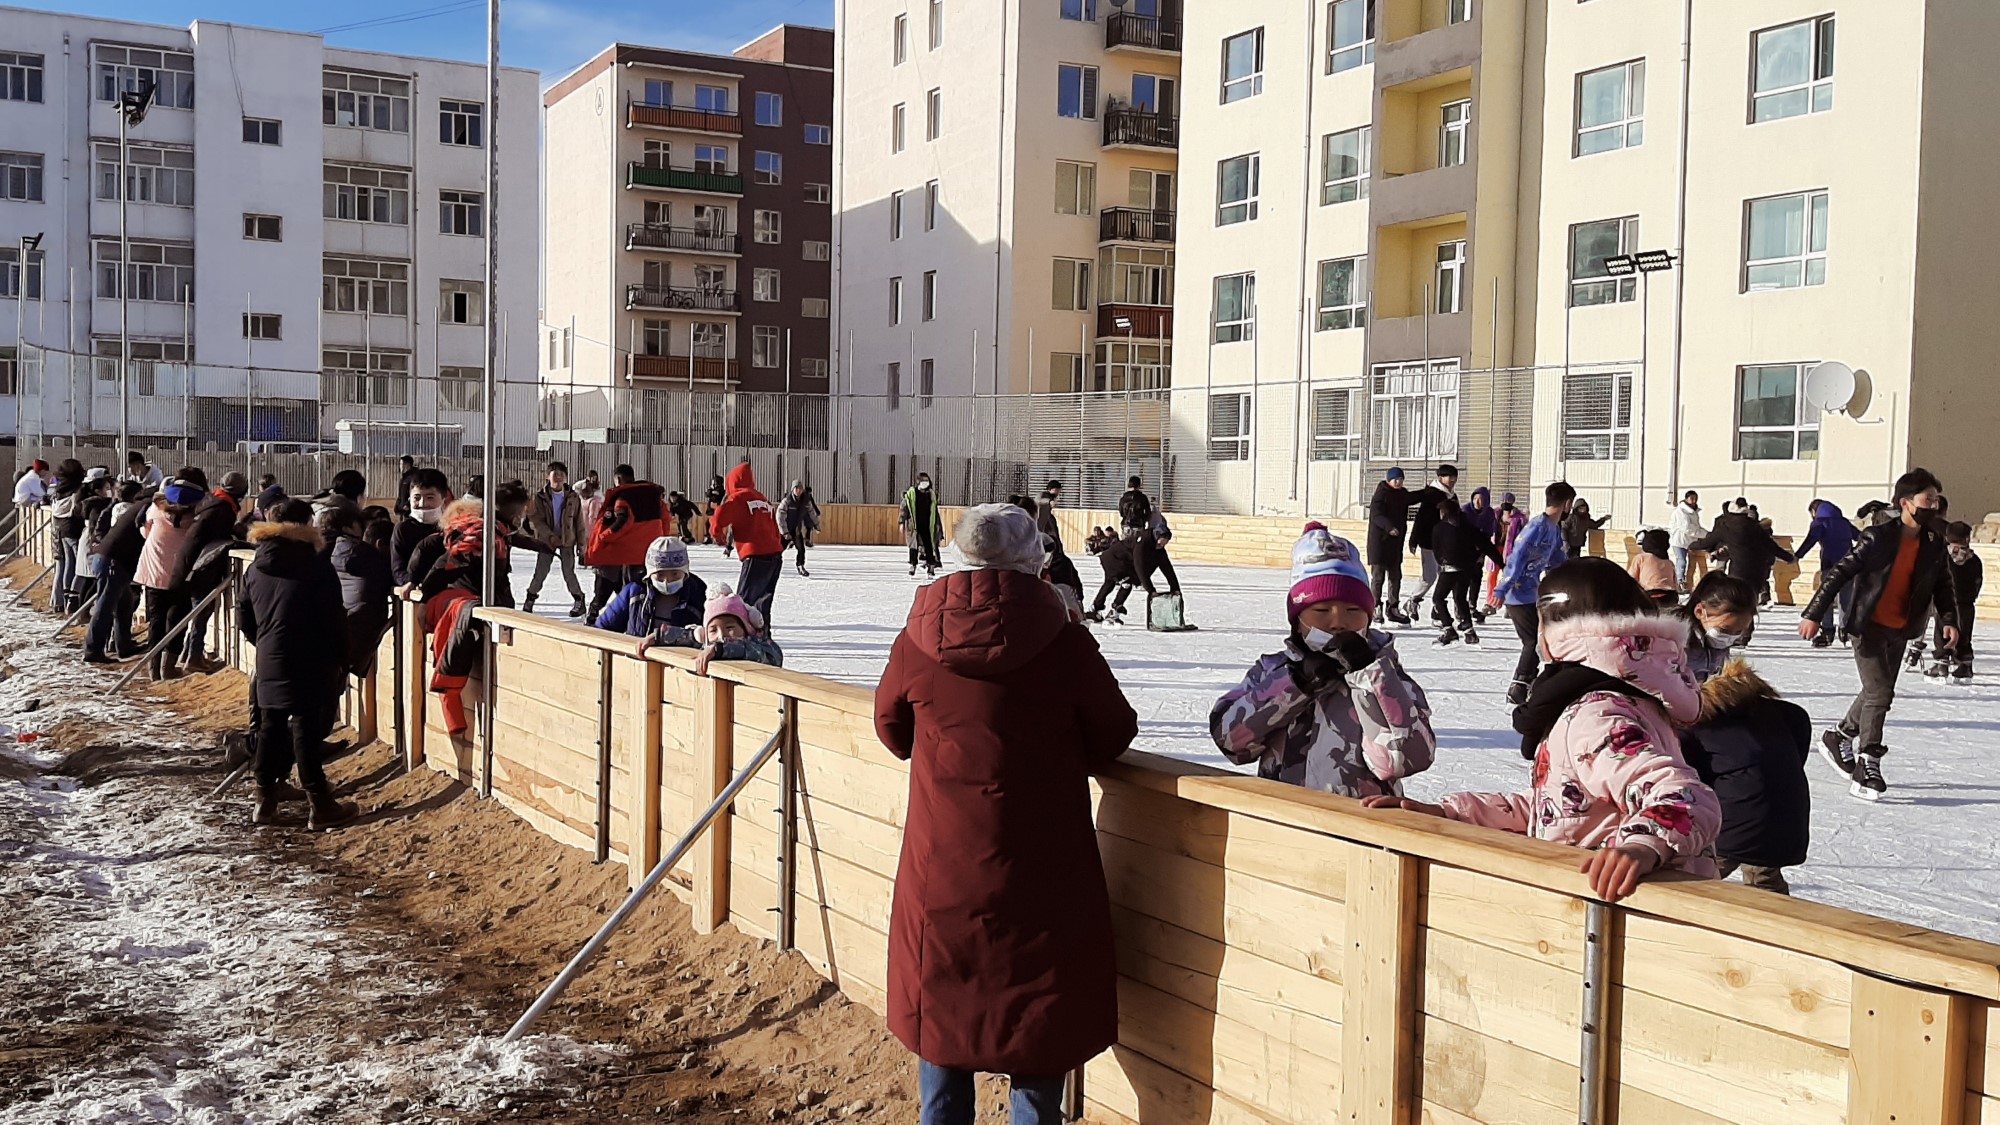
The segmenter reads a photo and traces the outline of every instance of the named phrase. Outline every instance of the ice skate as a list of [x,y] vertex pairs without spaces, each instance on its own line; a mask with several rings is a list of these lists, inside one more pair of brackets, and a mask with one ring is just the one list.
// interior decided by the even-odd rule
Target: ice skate
[[1924,669],[1924,674],[1927,679],[1941,681],[1946,680],[1950,673],[1950,668],[1947,662],[1941,659],[1933,662]]
[[1815,649],[1824,649],[1832,647],[1834,640],[1833,634],[1823,630],[1815,635],[1811,643]]
[[521,611],[532,615],[535,611],[536,595],[528,595],[521,604]]
[[1401,612],[1395,603],[1391,601],[1387,605],[1385,613],[1389,622],[1399,626],[1406,626],[1411,624],[1411,617]]
[[1413,597],[1408,599],[1403,608],[1403,616],[1412,621],[1419,619],[1422,611],[1422,597]]
[[1824,732],[1821,738],[1819,752],[1827,762],[1844,776],[1852,777],[1855,769],[1855,763],[1852,739],[1848,734],[1836,726]]
[[1864,749],[1856,756],[1850,791],[1853,796],[1866,801],[1879,801],[1888,787],[1880,770],[1881,748]]
[[568,615],[571,618],[581,618],[585,616],[586,608],[586,604],[580,599],[573,602]]
[[916,565],[913,562],[909,567],[908,572],[909,576],[914,577],[917,569]]
[[802,563],[796,565],[797,573],[802,577],[810,577],[810,573],[806,567]]
[[1926,646],[1925,641],[1919,640],[1911,645],[1905,659],[1905,668],[1913,671],[1922,667]]
[[1438,635],[1434,643],[1440,646],[1448,646],[1455,643],[1460,639],[1459,634],[1455,629],[1447,626]]
[[1478,634],[1472,625],[1462,625],[1459,630],[1463,640],[1468,646],[1478,646],[1481,642]]
[[1531,684],[1525,680],[1514,680],[1507,691],[1506,699],[1509,705],[1517,707],[1524,705],[1527,701]]
[[1971,662],[1958,662],[1952,669],[1950,678],[1953,683],[1961,685],[1968,685],[1974,680],[1974,672]]

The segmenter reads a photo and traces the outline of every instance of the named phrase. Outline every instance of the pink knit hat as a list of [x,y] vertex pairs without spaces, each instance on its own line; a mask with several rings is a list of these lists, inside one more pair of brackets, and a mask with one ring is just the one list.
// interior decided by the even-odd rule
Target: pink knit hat
[[1317,521],[1308,524],[1292,551],[1291,586],[1287,601],[1288,619],[1295,621],[1306,608],[1325,601],[1348,602],[1372,614],[1375,601],[1366,573],[1351,542],[1333,534]]
[[743,623],[746,631],[754,633],[761,632],[764,626],[762,615],[735,592],[728,584],[718,586],[703,608],[703,630],[718,617],[735,616]]

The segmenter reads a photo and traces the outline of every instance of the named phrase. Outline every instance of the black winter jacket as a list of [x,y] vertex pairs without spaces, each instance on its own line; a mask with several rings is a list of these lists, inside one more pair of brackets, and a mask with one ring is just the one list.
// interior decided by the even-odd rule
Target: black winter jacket
[[242,637],[255,645],[254,704],[261,708],[305,711],[331,707],[339,690],[345,663],[345,646],[330,639],[343,637],[346,627],[339,579],[322,552],[319,532],[306,525],[262,522],[252,533],[257,555],[243,573],[239,588],[238,619]]
[[1477,569],[1481,558],[1489,559],[1497,566],[1505,566],[1499,550],[1483,531],[1464,518],[1454,521],[1438,520],[1432,532],[1432,551],[1440,566],[1456,571],[1467,571]]
[[413,519],[405,518],[395,526],[391,534],[388,559],[393,582],[399,587],[417,580],[411,573],[411,559],[418,545],[430,536],[437,533],[437,526],[422,523]]
[[1690,544],[1690,551],[1711,552],[1721,549],[1727,551],[1726,574],[1748,582],[1754,587],[1769,581],[1775,561],[1794,562],[1794,555],[1777,544],[1770,532],[1746,513],[1730,512],[1718,517],[1708,535]]
[[172,564],[171,581],[176,589],[194,578],[198,569],[207,589],[219,584],[211,580],[219,573],[227,573],[226,546],[233,542],[238,513],[237,503],[226,495],[212,491],[196,504],[190,515],[188,529]]
[[1378,483],[1369,505],[1369,525],[1366,548],[1367,560],[1370,565],[1400,566],[1409,520],[1409,508],[1416,497],[1405,489],[1393,488],[1386,481]]
[[1963,631],[1971,629],[1977,619],[1977,601],[1983,590],[1983,564],[1976,553],[1968,555],[1966,561],[1962,563],[1952,560],[1947,551],[1947,565],[1950,571],[1953,592],[1957,608],[1956,627]]
[[346,623],[346,665],[354,675],[364,675],[372,668],[382,636],[389,626],[393,583],[388,560],[374,547],[354,536],[342,535],[335,539],[326,552],[339,580]]
[[[1820,620],[1846,584],[1853,583],[1852,619],[1864,628],[1872,622],[1902,541],[1905,524],[1899,521],[1871,526],[1861,533],[1852,552],[1822,578],[1821,586],[1804,611],[1803,617]],[[1908,640],[1922,636],[1926,604],[1934,609],[1939,627],[1960,625],[1959,608],[1950,567],[1946,563],[1946,542],[1935,528],[1919,527],[1919,548],[1911,579],[1908,620],[1901,634]]]
[[1778,697],[1744,662],[1734,662],[1703,685],[1703,720],[1682,734],[1683,756],[1717,794],[1724,819],[1716,850],[1723,859],[1752,866],[1781,867],[1797,865],[1806,861],[1810,839],[1811,796],[1804,764],[1810,753],[1812,721],[1805,709]]
[[93,548],[93,552],[119,566],[128,576],[135,571],[144,548],[145,538],[140,520],[151,505],[148,500],[142,499],[126,505],[125,510],[112,520]]
[[1106,580],[1110,582],[1129,582],[1137,586],[1142,580],[1137,561],[1137,543],[1132,540],[1119,539],[1111,541],[1096,553]]
[[1412,500],[1414,514],[1408,541],[1411,549],[1425,549],[1434,551],[1433,535],[1441,520],[1439,502],[1453,498],[1438,485],[1432,484],[1419,491]]
[[1127,534],[1146,531],[1150,526],[1153,509],[1151,499],[1140,489],[1128,489],[1120,498],[1118,508],[1120,514],[1122,530]]

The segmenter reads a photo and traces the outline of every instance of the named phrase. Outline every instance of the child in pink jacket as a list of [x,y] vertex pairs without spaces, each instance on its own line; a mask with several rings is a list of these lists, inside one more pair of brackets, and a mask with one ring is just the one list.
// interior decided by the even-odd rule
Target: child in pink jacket
[[1552,570],[1541,584],[1541,643],[1549,663],[1514,718],[1524,754],[1534,762],[1532,785],[1525,793],[1455,793],[1438,806],[1386,796],[1369,799],[1370,807],[1398,807],[1593,850],[1583,867],[1597,896],[1611,902],[1628,896],[1645,875],[1663,868],[1716,878],[1715,842],[1722,822],[1719,801],[1682,757],[1677,729],[1698,719],[1702,705],[1684,656],[1687,628],[1679,619],[1659,616],[1650,597],[1622,568],[1603,558],[1584,558]]

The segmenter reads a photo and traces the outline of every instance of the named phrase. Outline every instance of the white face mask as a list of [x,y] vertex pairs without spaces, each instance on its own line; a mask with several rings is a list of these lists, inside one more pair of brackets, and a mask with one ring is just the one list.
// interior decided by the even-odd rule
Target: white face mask
[[1704,630],[1704,638],[1710,648],[1718,650],[1727,650],[1739,646],[1748,639],[1748,633],[1732,633],[1712,632]]
[[436,525],[441,521],[442,509],[431,508],[433,509],[412,509],[410,514],[413,519],[420,523],[427,525]]
[[1312,626],[1300,638],[1302,644],[1310,650],[1323,653],[1330,651],[1337,639],[1337,635]]
[[684,586],[684,580],[678,579],[670,581],[663,581],[654,577],[650,582],[654,589],[659,593],[669,595],[677,593]]
[[919,481],[916,487],[921,491],[928,491],[931,487],[931,482],[927,481]]

